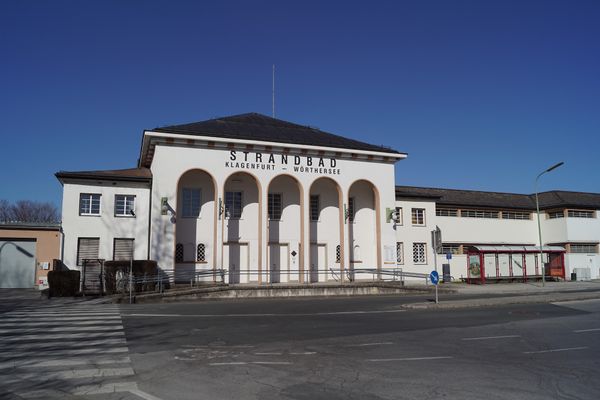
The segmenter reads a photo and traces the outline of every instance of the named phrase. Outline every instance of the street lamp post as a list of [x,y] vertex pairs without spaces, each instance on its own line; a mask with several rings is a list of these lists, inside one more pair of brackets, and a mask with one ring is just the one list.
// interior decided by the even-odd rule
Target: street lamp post
[[535,180],[535,189],[536,207],[537,213],[538,231],[540,247],[539,246],[540,257],[540,261],[542,268],[542,286],[545,286],[545,264],[543,258],[543,247],[541,226],[540,219],[540,215],[538,195],[538,181],[541,176],[563,165],[565,162],[559,162],[539,174],[538,175]]

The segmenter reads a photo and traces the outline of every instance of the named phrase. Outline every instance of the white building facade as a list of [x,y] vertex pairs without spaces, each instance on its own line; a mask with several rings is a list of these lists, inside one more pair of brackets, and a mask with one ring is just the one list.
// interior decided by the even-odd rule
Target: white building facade
[[[132,258],[156,260],[160,268],[182,273],[224,270],[228,283],[306,283],[371,278],[372,274],[356,274],[352,271],[391,269],[428,274],[435,266],[431,230],[441,228],[443,240],[437,259],[439,268],[449,252],[452,277],[456,279],[467,276],[467,250],[481,246],[534,246],[538,244],[535,204],[530,195],[504,194],[395,186],[394,163],[405,158],[406,154],[257,114],[235,116],[144,131],[137,169],[105,171],[60,172],[55,175],[63,185],[63,261],[69,268],[79,268],[84,258],[111,260]],[[600,195],[565,192],[548,192],[541,195],[543,240],[545,245],[561,246],[565,249],[566,279],[575,271],[589,278],[600,277],[598,256]]]
[[[407,156],[397,151],[352,140],[257,114],[245,115],[144,131],[138,169],[111,171],[60,172],[56,175],[64,186],[63,198],[64,262],[69,267],[80,265],[83,258],[116,259],[125,239],[134,246],[134,256],[156,260],[161,268],[183,272],[225,269],[230,283],[246,283],[313,282],[348,279],[353,268],[396,267],[395,232],[386,210],[394,210],[394,164]],[[151,178],[132,182],[133,175]]]

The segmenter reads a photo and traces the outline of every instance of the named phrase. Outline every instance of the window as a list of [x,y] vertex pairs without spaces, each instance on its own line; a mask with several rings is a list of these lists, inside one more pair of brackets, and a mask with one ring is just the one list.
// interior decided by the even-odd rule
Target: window
[[79,209],[79,215],[100,215],[100,204],[101,194],[80,194]]
[[485,218],[498,219],[499,217],[499,212],[497,211],[475,210],[461,210],[461,217],[472,218]]
[[412,213],[411,211],[412,217],[412,224],[415,225],[425,225],[425,209],[419,208],[412,208]]
[[402,207],[395,207],[395,213],[397,218],[396,219],[395,223],[398,225],[402,225],[403,223],[403,211]]
[[342,246],[338,245],[336,247],[336,263],[340,263],[341,261],[341,247]]
[[200,214],[201,202],[201,190],[198,188],[182,188],[182,217],[189,218],[198,218]]
[[282,211],[282,195],[278,193],[268,193],[268,213],[269,219],[278,221],[281,219]]
[[311,221],[317,222],[319,219],[319,196],[317,195],[311,195],[310,198],[310,213]]
[[522,220],[530,220],[531,218],[531,213],[529,212],[509,211],[502,211],[502,217],[503,219]]
[[436,216],[442,216],[453,217],[457,217],[458,215],[458,210],[456,209],[449,209],[443,208],[439,208],[437,209],[436,210]]
[[447,253],[454,254],[460,254],[460,245],[458,244],[443,243],[440,252],[440,254],[449,254]]
[[115,216],[122,217],[135,217],[135,195],[115,195]]
[[117,261],[124,260],[132,260],[134,253],[134,239],[122,238],[114,238],[113,255],[113,260]]
[[550,211],[547,213],[548,217],[548,219],[553,219],[564,218],[564,211],[562,210],[558,210],[560,211]]
[[586,243],[584,244],[570,244],[570,253],[586,253],[588,254],[593,253],[597,253],[597,245],[593,243]]
[[83,265],[83,260],[88,259],[98,259],[99,255],[99,238],[78,238],[77,259],[77,265],[79,266]]
[[426,262],[426,243],[413,243],[413,263],[416,264],[425,264]]
[[206,251],[205,244],[201,243],[197,245],[197,255],[196,260],[199,262],[205,262],[206,260]]
[[397,264],[404,264],[403,249],[403,242],[396,242],[396,250],[397,260]]
[[184,248],[183,244],[179,243],[176,244],[175,255],[175,261],[178,262],[183,262],[184,258]]
[[568,217],[583,218],[594,218],[594,211],[584,210],[568,210]]
[[237,219],[241,218],[242,212],[242,192],[225,192],[225,209],[226,217],[229,218]]
[[348,214],[348,218],[349,222],[354,222],[355,212],[355,199],[354,197],[350,197],[349,199],[348,206],[348,211],[347,209]]

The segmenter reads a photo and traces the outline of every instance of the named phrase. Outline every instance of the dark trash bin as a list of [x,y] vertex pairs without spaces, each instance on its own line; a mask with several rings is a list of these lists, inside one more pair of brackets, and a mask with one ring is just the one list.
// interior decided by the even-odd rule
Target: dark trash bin
[[442,265],[443,271],[443,282],[445,283],[449,283],[451,282],[450,265],[451,264],[444,264]]
[[576,281],[577,279],[577,274],[574,272],[572,272],[571,275],[571,281]]

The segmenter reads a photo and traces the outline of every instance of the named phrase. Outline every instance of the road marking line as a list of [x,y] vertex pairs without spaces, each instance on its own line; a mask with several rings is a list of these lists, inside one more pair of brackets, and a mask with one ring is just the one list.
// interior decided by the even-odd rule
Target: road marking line
[[132,391],[137,389],[137,382],[118,382],[116,383],[109,383],[105,384],[89,385],[79,386],[74,388],[70,391],[73,395],[80,396],[102,394],[112,393],[119,392],[125,392]]
[[256,314],[158,314],[138,313],[122,314],[122,317],[185,317],[212,318],[227,318],[250,317],[294,317],[317,316],[340,315],[369,314],[396,313],[406,312],[406,310],[374,310],[370,311],[355,311],[333,312],[311,313],[283,314],[272,313]]
[[505,335],[501,336],[497,336],[479,337],[463,338],[460,340],[466,341],[485,340],[498,339],[511,338],[515,338],[522,337],[519,335]]
[[364,347],[371,346],[388,345],[392,345],[395,343],[391,342],[373,342],[375,343],[371,343],[353,344],[347,345],[344,347]]
[[107,325],[122,326],[121,322],[116,320],[111,320],[107,321],[99,320],[88,321],[86,320],[80,321],[62,322],[58,321],[34,322],[22,322],[20,319],[19,322],[9,323],[0,323],[0,326],[4,328],[13,326],[16,327],[37,327],[41,326],[48,327],[78,326],[101,325]]
[[316,352],[292,352],[288,354],[292,355],[313,355],[318,353]]
[[256,355],[282,355],[282,353],[280,352],[257,352],[252,354]]
[[523,354],[538,354],[556,352],[579,350],[588,349],[588,347],[575,347],[571,348],[567,348],[553,349],[539,351],[535,351],[523,352]]
[[[59,327],[45,327],[43,332],[58,332],[81,331],[89,331],[93,332],[98,331],[115,331],[124,329],[122,325],[106,326],[88,326],[78,327],[64,326]],[[41,331],[39,327],[37,328],[31,328],[21,329],[17,328],[13,329],[0,329],[0,334],[5,334],[9,333],[20,334],[37,332]]]
[[131,390],[128,391],[133,394],[146,400],[161,400],[161,399],[148,393],[147,393],[136,388],[137,389]]
[[72,317],[46,317],[42,318],[38,317],[32,317],[10,318],[6,318],[0,317],[0,322],[29,322],[27,321],[36,322],[41,322],[45,321],[49,322],[62,321],[70,321],[85,320],[83,321],[100,320],[104,321],[109,320],[121,320],[121,316],[117,316],[95,317],[97,316],[89,317],[82,316]]
[[[104,349],[94,347],[92,348],[87,348],[72,350],[42,350],[44,356],[63,356],[68,355],[72,356],[85,355],[100,355],[108,353],[119,353],[128,352],[128,347],[120,347]],[[19,357],[40,356],[40,350],[28,350],[30,351],[25,351],[17,352],[19,351],[4,352],[0,353],[0,358],[14,358]]]
[[73,379],[92,378],[107,377],[128,376],[136,374],[130,366],[126,368],[117,368],[95,369],[74,370],[56,371],[46,371],[42,374],[38,373],[20,373],[11,375],[8,381],[14,381],[18,382],[24,380],[32,380],[37,381],[41,380],[46,381],[56,379]]
[[267,365],[290,365],[293,363],[289,362],[278,362],[260,361],[253,361],[255,362],[250,362],[250,364]]
[[447,356],[435,356],[433,357],[421,357],[401,358],[379,359],[368,359],[365,361],[372,362],[384,362],[403,361],[412,361],[429,360],[450,359],[454,358],[453,357]]
[[13,368],[33,368],[56,367],[64,367],[84,365],[104,365],[115,364],[130,363],[131,361],[130,357],[125,356],[108,358],[106,357],[98,358],[87,358],[83,359],[79,358],[65,359],[59,359],[45,360],[41,358],[31,358],[24,360],[20,360],[0,362],[0,369]]
[[223,362],[221,363],[209,363],[208,365],[212,366],[216,366],[233,365],[247,365],[247,363],[245,362]]
[[99,337],[118,336],[124,336],[124,332],[112,332],[90,333],[76,333],[54,334],[35,334],[23,335],[15,337],[3,337],[1,341],[8,342],[14,342],[31,340],[42,339],[40,340],[63,339],[70,339],[93,338]]
[[591,332],[600,331],[600,328],[594,328],[590,329],[576,330],[572,331],[575,333],[580,333]]
[[59,342],[46,343],[42,342],[24,343],[22,344],[12,343],[4,345],[3,341],[0,345],[0,357],[3,353],[2,350],[10,351],[13,350],[25,349],[26,350],[35,348],[39,351],[46,351],[43,349],[80,349],[92,346],[116,344],[126,344],[126,340],[124,336],[123,338],[114,338],[99,340],[93,340],[69,343]]

